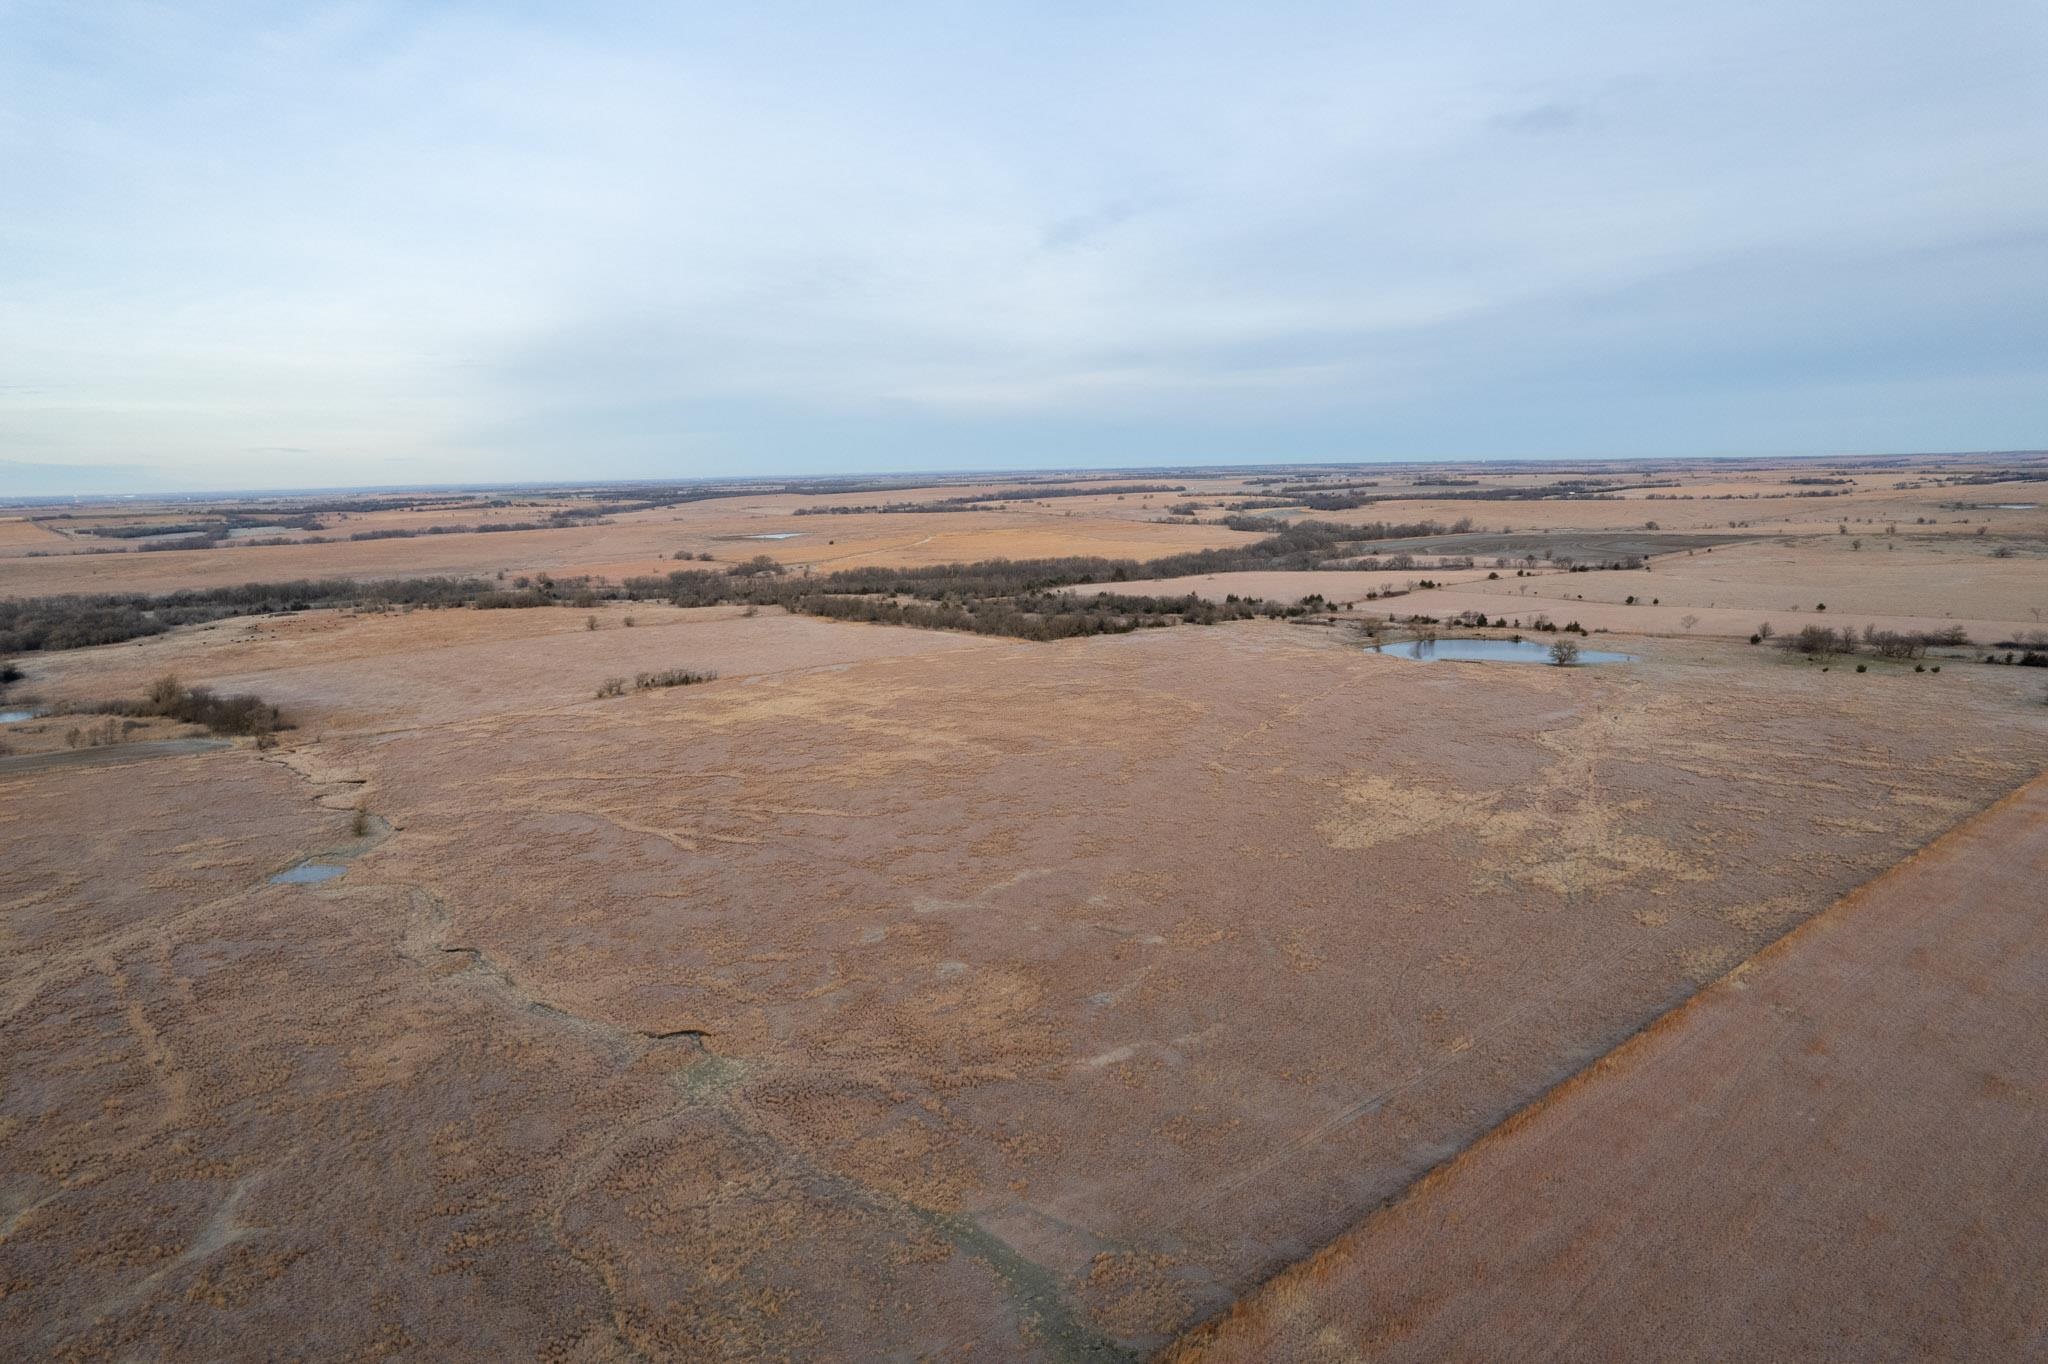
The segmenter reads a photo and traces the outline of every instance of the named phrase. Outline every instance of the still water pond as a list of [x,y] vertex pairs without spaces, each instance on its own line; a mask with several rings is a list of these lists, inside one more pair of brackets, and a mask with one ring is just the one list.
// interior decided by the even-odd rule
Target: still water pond
[[[1376,646],[1372,651],[1420,661],[1488,661],[1551,664],[1550,644],[1527,640],[1521,641],[1481,639],[1445,639],[1436,641],[1411,641]],[[1637,661],[1633,655],[1582,648],[1576,661],[1581,664],[1623,663]]]
[[343,865],[313,863],[301,863],[269,878],[273,884],[307,884],[323,882],[339,876],[347,869]]

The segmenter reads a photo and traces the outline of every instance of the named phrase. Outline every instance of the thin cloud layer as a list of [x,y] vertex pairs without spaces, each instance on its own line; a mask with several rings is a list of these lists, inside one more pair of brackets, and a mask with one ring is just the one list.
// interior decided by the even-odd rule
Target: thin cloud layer
[[1676,8],[1620,4],[1222,7],[762,6],[679,16],[666,6],[9,4],[0,15],[0,391],[0,458],[39,464],[141,466],[166,483],[201,486],[1290,459],[1754,453],[2040,445],[2048,415],[2048,20],[2038,6],[1793,3]]

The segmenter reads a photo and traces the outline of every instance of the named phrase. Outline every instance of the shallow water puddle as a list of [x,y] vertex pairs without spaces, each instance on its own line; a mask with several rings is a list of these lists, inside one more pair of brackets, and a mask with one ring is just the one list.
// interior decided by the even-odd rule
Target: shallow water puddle
[[271,877],[271,884],[314,884],[330,880],[343,874],[347,868],[342,865],[323,863],[305,862],[293,866]]

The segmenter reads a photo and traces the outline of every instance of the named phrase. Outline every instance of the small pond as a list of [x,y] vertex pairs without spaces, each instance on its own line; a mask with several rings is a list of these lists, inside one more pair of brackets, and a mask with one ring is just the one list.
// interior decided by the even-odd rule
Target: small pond
[[19,723],[36,718],[37,712],[32,709],[0,709],[0,724],[10,724]]
[[760,533],[746,535],[740,538],[751,540],[778,541],[798,538],[804,534],[803,532],[780,532],[778,533]]
[[347,868],[341,865],[307,862],[291,867],[271,877],[271,884],[313,884],[330,880],[343,874]]
[[[1550,643],[1530,640],[1443,639],[1435,641],[1410,641],[1376,646],[1371,651],[1419,661],[1484,661],[1551,664]],[[1635,662],[1637,656],[1582,647],[1576,663],[1584,665]]]

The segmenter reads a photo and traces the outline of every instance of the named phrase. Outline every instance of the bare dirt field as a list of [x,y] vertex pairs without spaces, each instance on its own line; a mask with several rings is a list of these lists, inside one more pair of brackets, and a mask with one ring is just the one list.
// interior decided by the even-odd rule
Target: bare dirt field
[[2048,781],[2038,780],[1824,912],[1515,1120],[1354,1232],[1252,1296],[1224,1322],[1173,1352],[1179,1362],[1539,1359],[2017,1359],[2038,1357],[2048,1339],[2048,1177],[2039,1142],[2048,1103],[2048,1044],[2038,1023],[2048,944],[2038,890],[2048,874]]
[[[1908,1321],[1989,1280],[1997,1245],[1946,1278],[1902,1275],[1985,1219],[2038,1092],[2039,1048],[2005,1007],[2039,954],[2014,890],[2039,854],[2039,792],[1891,870],[2048,768],[2048,670],[1942,660],[1831,667],[1738,639],[1758,622],[1967,622],[1973,635],[2029,626],[2047,561],[2026,534],[2000,559],[1968,527],[1895,537],[1761,535],[1622,571],[1235,572],[1098,589],[1357,601],[1356,610],[1045,641],[829,619],[805,605],[610,600],[524,609],[324,609],[208,620],[113,644],[22,653],[1,707],[55,711],[0,730],[0,912],[0,1336],[21,1358],[1132,1359],[1162,1350],[1332,1242],[1357,1247],[1417,1200],[1481,1188],[1437,1260],[1463,1289],[1406,1311],[1452,1355],[1499,1356],[1528,1302],[1583,1288],[1623,1357],[1637,1327],[1584,1239],[1611,1226],[1590,1193],[1563,1216],[1544,1192],[1603,1169],[1541,1131],[1607,1094],[1588,1121],[1638,1206],[1703,1227],[1697,1255],[1726,1252],[1775,1197],[1841,1220],[1845,1182],[1805,1141],[1870,1152],[1871,1181],[1906,1181],[1925,1214],[1849,1238],[1843,1262]],[[0,594],[435,572],[565,573],[574,564],[669,568],[676,549],[831,568],[1085,554],[1137,558],[1260,541],[1257,532],[1154,520],[1178,495],[1056,497],[1004,511],[793,516],[821,496],[779,493],[668,506],[559,530],[143,554],[0,555]],[[1410,661],[1365,650],[1358,616],[1577,615],[1637,663],[1574,668]],[[292,729],[227,741],[155,716],[110,748],[65,745],[79,706],[139,698],[162,676],[279,704]],[[1200,1348],[1290,1351],[1369,1355],[1371,1321],[1321,1299],[1268,1318],[1269,1289]],[[1891,1137],[1858,1086],[1897,1047],[1911,1091]],[[1945,1106],[1982,1153],[1912,1184],[1902,1162],[1937,1145]],[[1507,1274],[1482,1231],[1489,1201],[1514,1208],[1536,1250]],[[2015,1308],[1990,1300],[1941,1344],[2014,1340]],[[1655,1059],[1693,1035],[1747,1066]],[[1171,479],[1220,502],[1260,493],[1242,478]],[[1686,1135],[1714,1104],[1751,1149]],[[1817,1130],[1787,1125],[1785,1094],[1813,1083]],[[2007,1249],[2041,1251],[2039,1221],[1994,1224]],[[1693,1289],[1702,1355],[1730,1327]],[[1689,1274],[1677,1251],[1633,1256],[1651,1277]],[[1515,524],[1585,504],[1549,501],[1505,504]],[[1925,922],[1877,906],[1905,885]],[[1364,601],[1413,575],[1447,585]],[[1564,1083],[1535,1119],[1487,1136]],[[1340,1249],[1332,1284],[1371,1259]]]

